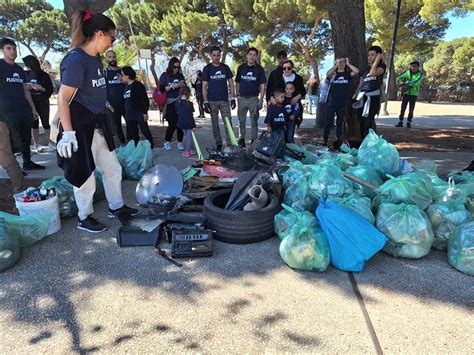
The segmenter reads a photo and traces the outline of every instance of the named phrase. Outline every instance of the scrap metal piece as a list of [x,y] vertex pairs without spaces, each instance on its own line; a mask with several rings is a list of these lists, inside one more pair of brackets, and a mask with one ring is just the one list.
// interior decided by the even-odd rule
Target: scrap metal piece
[[139,204],[146,207],[150,199],[158,194],[165,194],[171,196],[176,196],[180,195],[183,189],[183,178],[178,169],[171,165],[158,164],[146,172],[142,177],[136,187],[136,198]]

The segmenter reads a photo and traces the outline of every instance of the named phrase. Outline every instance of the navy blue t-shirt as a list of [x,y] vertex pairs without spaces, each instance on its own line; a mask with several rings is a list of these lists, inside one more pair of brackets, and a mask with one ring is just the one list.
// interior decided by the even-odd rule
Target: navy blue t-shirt
[[246,63],[239,65],[237,72],[235,80],[239,85],[239,96],[258,96],[260,89],[260,85],[266,83],[266,76],[264,71],[262,67],[257,64],[250,66]]
[[112,106],[116,109],[122,110],[124,105],[123,99],[123,95],[125,84],[121,81],[120,77],[121,73],[121,69],[110,69],[106,68],[104,71],[107,82],[107,99]]
[[[178,84],[185,81],[185,79],[182,73],[179,73],[174,75],[170,75],[166,72],[165,72],[160,76],[159,80],[160,84],[160,90],[165,91],[164,88],[169,85],[172,84]],[[167,97],[170,98],[177,98],[179,94],[180,88],[176,88],[171,90],[167,92]]]
[[270,124],[272,131],[282,129],[285,127],[287,119],[288,119],[288,114],[284,106],[282,105],[270,105],[267,109],[267,114],[264,122],[267,124]]
[[[364,82],[360,90],[361,91],[365,92],[369,92],[377,90],[381,88],[381,86],[383,79],[383,74],[379,76],[368,76],[369,72],[370,72],[371,66],[368,66],[362,71],[361,76]],[[386,64],[384,63],[379,63],[377,68],[383,68],[385,74],[386,68]]]
[[5,113],[18,111],[18,109],[26,106],[29,107],[24,91],[25,73],[23,69],[18,64],[10,64],[0,58],[0,100],[3,101]]
[[226,64],[222,63],[216,66],[211,63],[204,67],[202,74],[202,80],[208,82],[208,94],[207,101],[228,101],[229,97],[229,90],[227,80],[232,78],[233,75],[230,69]]
[[344,106],[348,98],[351,76],[350,71],[338,72],[336,70],[334,80],[332,81],[327,101],[327,106]]
[[[291,104],[292,97],[286,97],[286,95],[283,104],[283,106],[285,109],[288,115],[289,116],[294,115],[296,118],[300,112],[300,107],[298,103],[294,105]],[[296,96],[296,91],[293,95],[293,97]]]
[[60,67],[61,83],[68,86],[79,89],[78,90],[73,100],[78,102],[97,115],[106,111],[107,91],[106,82],[100,57],[92,56],[88,55],[82,48],[77,47],[67,53],[62,61]]

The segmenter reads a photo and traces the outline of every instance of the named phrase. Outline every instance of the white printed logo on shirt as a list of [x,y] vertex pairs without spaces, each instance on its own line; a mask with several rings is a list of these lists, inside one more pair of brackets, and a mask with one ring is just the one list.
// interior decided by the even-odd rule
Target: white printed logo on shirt
[[277,122],[285,122],[285,117],[283,113],[281,113],[276,117],[275,116],[274,121]]
[[215,80],[221,80],[226,78],[226,75],[224,74],[219,70],[218,72],[217,70],[215,74],[210,76],[210,79]]
[[342,76],[338,78],[332,81],[334,82],[331,83],[336,84],[346,84],[350,81],[346,79],[345,80],[344,76]]
[[120,74],[116,74],[113,79],[109,80],[108,81],[109,84],[122,84],[122,81],[120,79]]
[[131,90],[129,89],[125,91],[124,94],[123,98],[126,99],[131,97]]
[[6,82],[9,83],[18,83],[22,84],[23,82],[23,80],[18,73],[13,73],[11,78],[6,78]]
[[253,76],[253,72],[248,72],[247,74],[243,75],[241,75],[241,79],[243,80],[250,81],[256,81],[257,79],[257,77]]
[[292,111],[292,105],[290,104],[285,105],[284,107],[287,112],[287,113],[291,113]]

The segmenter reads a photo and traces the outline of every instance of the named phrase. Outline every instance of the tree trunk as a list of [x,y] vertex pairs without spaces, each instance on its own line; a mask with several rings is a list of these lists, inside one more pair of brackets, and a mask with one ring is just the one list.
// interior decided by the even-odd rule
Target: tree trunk
[[[331,23],[335,57],[348,57],[353,65],[357,66],[362,71],[367,65],[367,61],[365,35],[365,23],[364,0],[354,0],[350,2],[350,9],[346,0],[332,0],[328,1],[329,17]],[[360,139],[360,122],[352,110],[351,100],[348,103],[348,113],[346,117],[347,129],[344,136],[349,139]],[[352,80],[350,94],[351,98],[357,87],[358,80]],[[325,121],[323,117],[317,117],[317,124],[318,126]],[[347,15],[350,11],[350,16]]]
[[89,0],[63,0],[65,12],[69,20],[71,20],[72,15],[75,11],[80,10],[84,10],[89,9],[93,13],[102,13],[109,9],[115,4],[116,0],[97,0],[93,1]]
[[155,54],[157,53],[152,52],[150,67],[150,70],[154,79],[155,83],[155,85],[157,85],[159,81],[159,78],[156,72],[155,67],[156,63]]
[[[392,62],[389,69],[390,71],[389,81],[388,86],[388,100],[396,101],[397,99],[397,94],[398,90],[396,82],[396,75],[395,70],[394,63]],[[390,58],[390,50],[388,50],[387,53],[387,57]]]

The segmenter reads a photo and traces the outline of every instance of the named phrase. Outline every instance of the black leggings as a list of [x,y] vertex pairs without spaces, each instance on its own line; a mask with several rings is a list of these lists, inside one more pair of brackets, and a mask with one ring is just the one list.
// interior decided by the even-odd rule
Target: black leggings
[[123,111],[119,109],[115,108],[113,113],[114,117],[114,121],[116,128],[116,134],[122,144],[126,143],[125,142],[125,137],[122,128],[122,120],[121,120],[123,113]]
[[[375,116],[378,115],[380,108],[380,96],[371,96],[370,108],[369,109],[368,117],[362,117],[363,111],[363,107],[358,110],[358,116],[360,119],[360,130],[362,139],[366,137],[371,127],[375,132],[376,128],[375,121]],[[364,96],[364,105],[367,100],[367,96]]]
[[334,125],[334,115],[336,114],[337,117],[336,122],[336,137],[339,142],[343,134],[343,125],[345,117],[346,111],[346,106],[345,104],[342,106],[326,106],[326,117],[324,130],[323,135],[324,140],[324,144],[328,143],[330,132]]
[[21,138],[22,142],[22,154],[24,162],[28,162],[31,161],[31,154],[30,150],[31,138],[31,131],[33,120],[32,112],[28,107],[23,109],[19,109],[19,112],[10,113],[6,113],[15,130]]
[[405,113],[407,106],[408,104],[409,106],[409,111],[407,120],[411,123],[411,122],[413,118],[414,110],[417,97],[418,96],[409,95],[405,94],[402,96],[401,113],[400,111],[399,121],[403,122]]
[[[35,95],[32,96],[35,107],[40,117],[43,128],[46,130],[50,129],[49,119],[50,111],[50,106],[49,99],[47,99],[43,97],[35,97]],[[34,129],[38,129],[39,127],[39,120],[34,120],[32,124],[32,128]]]
[[175,105],[174,101],[173,103],[167,105],[166,108],[166,112],[165,119],[168,121],[168,125],[165,136],[165,141],[170,143],[173,136],[175,129],[177,132],[177,138],[178,142],[183,142],[183,133],[182,129],[176,127],[178,118],[175,106]]
[[134,140],[136,146],[139,141],[139,128],[145,137],[150,143],[152,150],[154,146],[153,143],[153,138],[147,122],[143,119],[136,120],[126,120],[127,141]]

